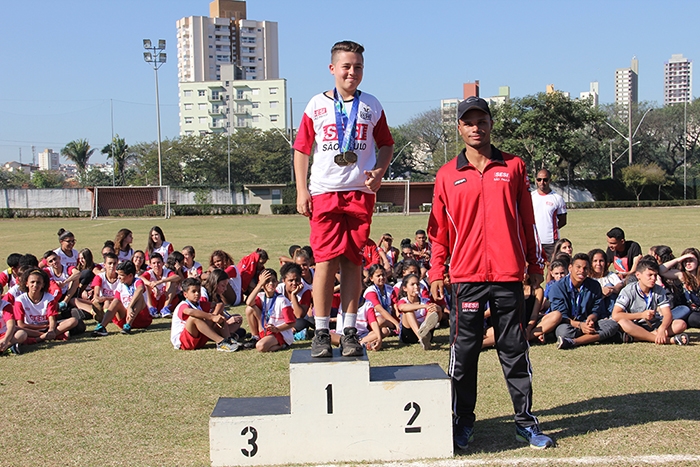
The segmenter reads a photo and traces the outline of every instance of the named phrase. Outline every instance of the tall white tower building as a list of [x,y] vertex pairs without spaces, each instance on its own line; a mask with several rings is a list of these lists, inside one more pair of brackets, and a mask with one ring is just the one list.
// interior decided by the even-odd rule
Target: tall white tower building
[[48,170],[55,171],[59,170],[60,160],[59,153],[55,152],[51,149],[46,149],[39,153],[39,170]]
[[615,103],[618,107],[626,109],[629,103],[636,104],[638,103],[638,61],[636,57],[633,57],[630,68],[617,69],[615,73]]
[[686,58],[681,54],[673,54],[671,58],[664,66],[664,105],[686,102],[691,102],[692,98],[692,61]]

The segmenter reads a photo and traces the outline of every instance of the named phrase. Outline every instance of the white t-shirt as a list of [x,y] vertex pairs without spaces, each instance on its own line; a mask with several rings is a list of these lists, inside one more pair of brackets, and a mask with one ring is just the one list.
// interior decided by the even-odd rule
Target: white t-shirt
[[564,199],[559,195],[553,191],[545,195],[540,194],[538,190],[531,191],[531,193],[537,231],[542,244],[552,244],[559,240],[559,233],[557,216],[567,212]]
[[[339,152],[334,99],[330,91],[331,97],[323,93],[316,95],[309,101],[302,117],[294,147],[302,153],[313,156],[309,186],[310,195],[341,191],[360,191],[372,193],[365,185],[366,178],[364,171],[373,170],[376,163],[375,144],[377,148],[394,143],[381,105],[375,97],[363,92],[358,93],[360,101],[357,113],[355,147],[348,149],[357,155],[357,162],[346,166],[336,164],[334,158]],[[345,115],[351,113],[352,101],[344,102]]]
[[79,252],[75,249],[71,249],[72,256],[67,256],[60,247],[54,250],[60,260],[62,265],[66,268],[77,267]]

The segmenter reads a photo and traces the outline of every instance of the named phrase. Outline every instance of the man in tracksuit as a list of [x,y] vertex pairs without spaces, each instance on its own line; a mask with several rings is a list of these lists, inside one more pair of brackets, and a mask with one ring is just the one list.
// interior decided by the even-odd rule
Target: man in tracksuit
[[489,305],[499,357],[515,411],[516,439],[530,444],[533,448],[544,449],[553,445],[553,441],[541,432],[537,419],[531,412],[532,398],[531,367],[528,354],[528,344],[523,332],[524,304],[522,281],[527,270],[532,284],[541,284],[544,262],[537,234],[526,168],[521,158],[500,151],[490,144],[490,134],[493,124],[489,107],[483,99],[471,97],[458,104],[458,129],[467,147],[457,157],[443,166],[436,175],[433,203],[428,228],[432,249],[431,270],[431,293],[435,299],[442,298],[444,290],[443,273],[449,257],[452,299],[449,373],[452,380],[453,406],[453,436],[456,447],[464,450],[473,439],[477,385],[478,360],[482,344],[484,311]]

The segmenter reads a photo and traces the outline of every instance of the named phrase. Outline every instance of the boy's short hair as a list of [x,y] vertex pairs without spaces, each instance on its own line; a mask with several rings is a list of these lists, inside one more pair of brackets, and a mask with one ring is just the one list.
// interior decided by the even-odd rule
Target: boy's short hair
[[572,257],[571,262],[572,265],[576,260],[581,260],[585,261],[590,267],[591,262],[590,257],[585,253],[577,253]]
[[181,287],[183,291],[187,290],[191,287],[195,287],[198,289],[202,288],[201,287],[201,281],[197,278],[193,277],[189,277],[183,281],[182,282]]
[[300,277],[301,277],[302,271],[301,272],[301,267],[295,263],[285,263],[280,269],[280,277],[284,279],[287,275],[291,273],[295,273]]
[[363,54],[365,49],[361,44],[351,41],[339,41],[334,44],[331,49],[331,63],[333,63],[336,55],[341,52],[346,52],[357,53],[361,55]]
[[22,258],[22,254],[18,253],[11,253],[7,258],[7,263],[8,267],[13,268],[15,268],[19,266],[20,259]]
[[658,263],[654,257],[650,255],[644,255],[637,264],[635,272],[642,273],[649,269],[659,274],[659,267]]
[[296,244],[290,246],[288,252],[289,250],[289,256],[293,258],[296,252],[301,249],[301,246]]
[[567,269],[567,266],[560,260],[555,260],[551,262],[549,266],[549,271],[551,271],[557,268],[561,267],[565,269]]
[[18,267],[24,267],[25,269],[28,267],[38,267],[39,262],[36,256],[32,255],[34,254],[27,253],[20,258],[18,265]]
[[625,235],[624,231],[620,228],[619,227],[615,227],[606,233],[608,234],[606,234],[608,238],[614,238],[619,241],[625,239]]
[[126,276],[133,274],[135,275],[136,271],[136,268],[133,262],[129,260],[128,260],[121,263],[117,266],[117,271],[122,271]]
[[150,255],[149,260],[149,262],[154,259],[159,259],[162,261],[163,261],[163,257],[160,253],[156,252],[154,252]]
[[114,253],[109,252],[105,254],[104,253],[103,257],[105,261],[108,259],[112,259],[118,261],[118,256]]
[[416,237],[418,235],[426,235],[426,231],[422,229],[420,229],[415,232]]
[[52,250],[47,250],[43,255],[43,259],[47,259],[52,256],[58,256],[56,252]]

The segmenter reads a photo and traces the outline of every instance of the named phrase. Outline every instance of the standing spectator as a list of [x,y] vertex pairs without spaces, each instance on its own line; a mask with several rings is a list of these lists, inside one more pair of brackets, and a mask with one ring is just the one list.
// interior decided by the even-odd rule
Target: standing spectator
[[538,171],[536,175],[536,183],[537,189],[531,193],[534,212],[537,230],[543,248],[549,261],[553,260],[554,245],[560,237],[559,230],[567,224],[567,213],[565,201],[561,196],[552,190],[550,186],[551,174],[548,170],[543,168]]
[[444,267],[447,257],[451,256],[450,269],[452,302],[450,339],[451,343],[449,371],[452,380],[453,408],[453,440],[458,449],[466,449],[473,438],[477,392],[478,361],[483,341],[484,312],[489,303],[498,354],[515,412],[515,431],[517,440],[529,443],[532,448],[544,449],[553,445],[552,439],[542,433],[537,418],[531,413],[532,395],[532,371],[528,355],[529,347],[522,328],[524,301],[522,278],[526,267],[533,285],[542,283],[543,261],[537,235],[525,163],[519,157],[502,152],[490,144],[490,138],[493,122],[488,104],[482,98],[470,97],[458,104],[458,129],[467,147],[438,171],[428,229],[432,246],[431,293],[436,301],[444,296]]
[[624,231],[620,227],[615,227],[606,234],[608,245],[606,252],[609,264],[612,264],[614,269],[623,280],[629,275],[634,272],[632,266],[634,262],[635,258],[641,258],[642,254],[640,245],[636,242],[626,240]]

